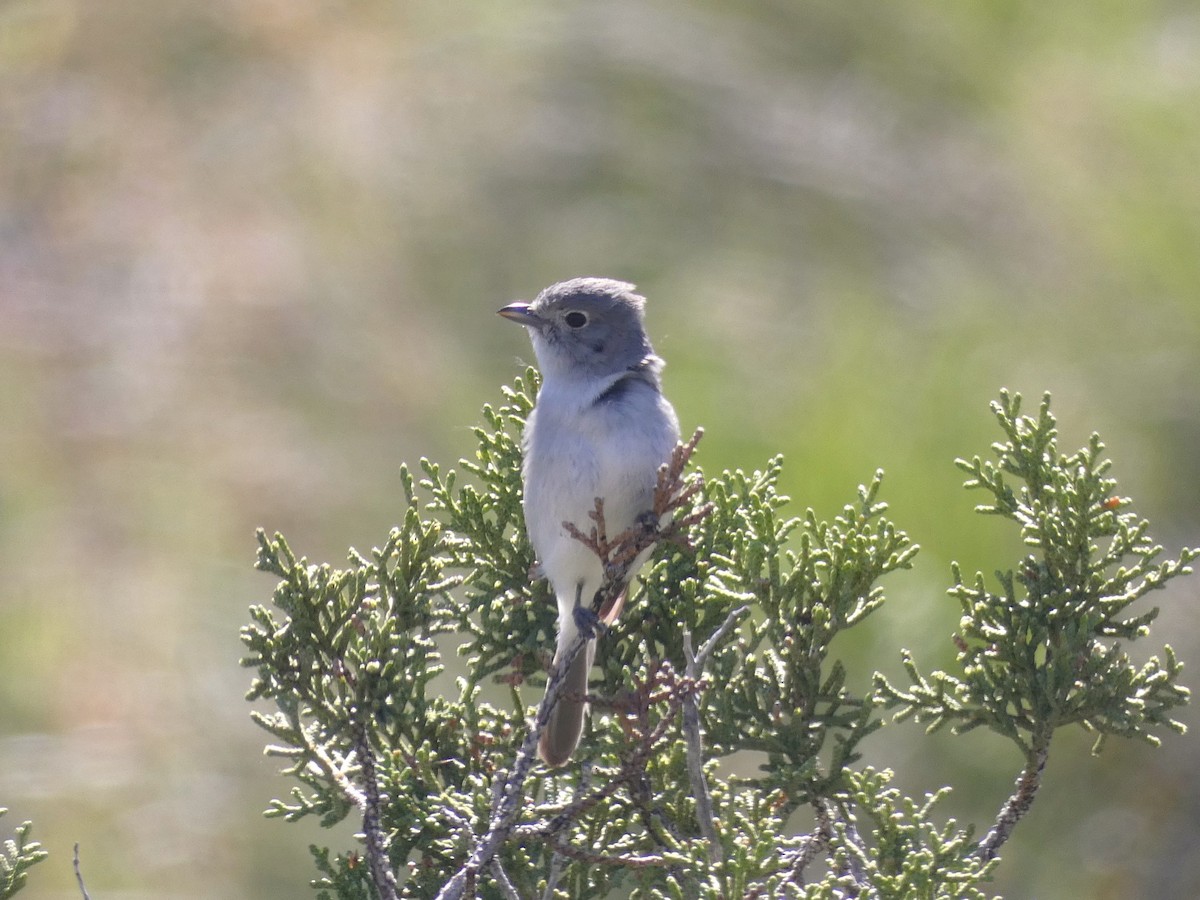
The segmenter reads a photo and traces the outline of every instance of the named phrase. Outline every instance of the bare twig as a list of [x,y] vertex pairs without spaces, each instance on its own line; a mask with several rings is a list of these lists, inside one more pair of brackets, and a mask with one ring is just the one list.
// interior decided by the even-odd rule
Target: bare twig
[[74,845],[73,860],[73,866],[74,872],[83,900],[90,900],[90,896],[86,888],[81,871],[79,849],[80,845],[77,841]]
[[[700,829],[709,847],[709,855],[713,862],[720,862],[723,858],[723,850],[717,830],[711,795],[703,769],[703,747],[700,726],[697,692],[688,693],[683,699],[682,722],[685,739],[687,768],[694,798],[697,804],[697,817]],[[748,610],[746,605],[732,611],[718,629],[705,643],[698,654],[694,654],[691,631],[685,630],[683,636],[683,645],[686,662],[685,676],[695,684],[699,684],[705,664],[715,648],[737,621]]]
[[701,647],[695,658],[696,668],[702,673],[710,656],[736,623],[749,609],[749,605],[744,605],[731,611],[723,623],[709,638]]
[[365,802],[362,808],[364,837],[371,876],[380,900],[396,900],[396,880],[388,859],[380,815],[380,795],[373,751],[370,747],[365,726],[356,717],[351,724],[353,740],[361,769]]
[[494,856],[490,864],[490,870],[506,900],[520,900],[520,896],[500,861],[499,857]]
[[556,853],[564,857],[586,862],[592,865],[600,865],[609,867],[618,866],[637,869],[669,865],[668,861],[664,857],[653,854],[634,855],[630,854],[622,855],[614,855],[600,854],[570,846],[559,838],[551,841],[551,846]]
[[[542,895],[542,900],[553,900],[559,883],[565,873],[567,864],[567,857],[560,853],[552,852],[545,889]],[[582,760],[580,767],[580,774],[576,794],[577,798],[581,793],[590,791],[592,780],[592,763],[588,760]]]
[[566,857],[562,854],[556,852],[551,855],[550,867],[545,888],[542,894],[542,900],[553,900],[559,883],[566,869]]
[[474,883],[478,873],[489,866],[503,844],[513,832],[524,795],[524,786],[536,759],[537,743],[564,688],[567,673],[576,656],[582,651],[588,639],[584,634],[579,633],[555,665],[548,680],[546,693],[538,709],[533,725],[528,731],[518,751],[513,767],[494,796],[491,818],[488,830],[482,837],[467,861],[443,887],[437,896],[437,900],[458,900],[466,894],[469,885]]
[[1048,756],[1049,739],[1038,743],[1031,752],[1024,769],[1017,780],[1014,791],[1002,807],[995,824],[976,849],[975,855],[986,862],[995,858],[1000,848],[1009,838],[1018,821],[1030,810],[1040,785]]
[[[716,863],[722,862],[723,852],[717,829],[711,794],[703,769],[703,748],[697,699],[694,694],[684,699],[682,722],[686,751],[686,763],[693,796],[696,802],[696,813],[699,827],[709,847],[709,858]],[[690,679],[699,680],[699,667],[693,651],[692,636],[690,630],[684,630],[683,645],[686,662],[686,674]]]
[[396,900],[396,880],[388,859],[380,815],[381,801],[373,751],[370,746],[366,728],[356,717],[350,723],[353,752],[352,757],[356,758],[363,785],[360,789],[351,779],[352,764],[350,755],[339,762],[318,741],[311,739],[308,729],[300,728],[300,734],[312,759],[310,764],[324,772],[362,813],[364,838],[367,859],[373,882],[381,900]]
[[813,834],[808,836],[801,847],[794,855],[790,863],[787,873],[781,881],[775,896],[781,898],[788,896],[787,885],[801,886],[805,884],[804,871],[819,855],[827,850],[833,838],[833,825],[826,801],[817,799],[812,803],[816,816],[816,828]]

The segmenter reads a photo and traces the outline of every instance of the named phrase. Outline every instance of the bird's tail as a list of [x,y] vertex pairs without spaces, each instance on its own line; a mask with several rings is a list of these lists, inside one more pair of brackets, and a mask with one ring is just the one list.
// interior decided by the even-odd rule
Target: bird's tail
[[[582,734],[587,705],[585,700],[588,684],[588,676],[595,657],[595,640],[589,640],[576,656],[567,672],[558,701],[539,740],[539,756],[550,768],[565,765],[579,743]],[[555,665],[566,648],[560,643],[555,656]]]
[[[550,768],[565,765],[580,742],[587,711],[586,697],[588,684],[588,677],[596,655],[596,642],[594,638],[588,640],[573,661],[566,675],[558,701],[539,740],[539,756]],[[555,666],[574,641],[577,632],[573,619],[574,609],[560,605],[559,633],[554,660]],[[628,591],[624,588],[616,597],[598,611],[598,617],[603,626],[611,626],[622,611]]]

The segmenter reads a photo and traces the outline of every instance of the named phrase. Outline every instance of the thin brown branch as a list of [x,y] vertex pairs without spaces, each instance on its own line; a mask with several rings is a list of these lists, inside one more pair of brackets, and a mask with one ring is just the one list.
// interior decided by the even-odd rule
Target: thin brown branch
[[[621,765],[613,776],[600,787],[577,796],[569,805],[560,808],[545,824],[518,827],[514,832],[524,838],[541,837],[555,852],[577,858],[583,851],[565,854],[562,835],[584,814],[625,787],[634,806],[640,810],[647,828],[663,847],[672,847],[674,837],[661,834],[651,821],[662,814],[648,805],[643,784],[646,778],[646,766],[672,726],[686,696],[696,690],[696,685],[688,679],[679,677],[667,662],[662,661],[645,681],[638,685],[626,700],[610,706],[638,719],[638,723],[626,729],[634,743],[629,752],[622,755]],[[647,717],[650,706],[664,702],[668,703],[668,712],[652,726]],[[630,866],[647,865],[650,857],[604,857],[606,861],[625,858]]]
[[975,855],[986,862],[996,858],[1000,848],[1009,838],[1016,825],[1031,808],[1040,786],[1048,756],[1049,740],[1045,739],[1036,744],[1030,753],[1025,767],[1016,782],[1014,792],[1003,805],[994,826],[982,840],[976,850]]
[[[551,900],[555,897],[557,888],[567,869],[567,857],[560,853],[554,852],[551,857],[545,888],[542,895],[542,900]],[[575,793],[577,797],[591,790],[592,782],[592,763],[588,760],[582,760],[580,767],[579,780],[575,789]]]
[[553,853],[551,859],[550,866],[545,888],[542,894],[542,900],[553,900],[558,886],[566,870],[566,858],[563,854]]
[[[711,794],[703,769],[704,757],[697,697],[693,694],[684,699],[682,725],[685,741],[687,769],[696,806],[696,814],[699,827],[709,847],[709,857],[715,864],[723,860],[723,851],[716,825],[716,818],[713,807]],[[699,680],[700,668],[693,650],[692,636],[690,630],[684,630],[683,639],[687,677],[695,681]]]
[[85,885],[81,870],[79,850],[80,846],[78,842],[74,843],[73,859],[73,869],[83,900],[90,900],[90,896]]
[[365,726],[356,719],[351,721],[351,734],[354,755],[364,787],[360,788],[351,781],[350,773],[353,769],[349,756],[338,763],[318,741],[312,740],[307,729],[299,729],[311,759],[310,765],[324,772],[362,813],[364,838],[368,863],[373,882],[381,900],[396,900],[396,880],[388,859],[380,816],[381,801],[373,751],[370,746]]
[[524,786],[535,762],[538,741],[563,691],[567,673],[576,656],[582,651],[588,638],[580,632],[574,639],[553,668],[547,683],[547,689],[533,722],[520,746],[511,772],[505,777],[494,795],[488,831],[482,836],[464,865],[443,886],[436,900],[458,900],[466,895],[482,870],[489,868],[503,844],[508,840],[516,827],[516,822],[524,797]]
[[803,844],[791,860],[786,874],[780,883],[775,896],[781,898],[788,896],[788,885],[801,887],[805,884],[804,870],[815,861],[818,856],[828,850],[834,834],[832,819],[825,800],[814,800],[813,805],[816,816],[816,830],[806,838]]
[[723,860],[723,851],[717,828],[710,790],[703,769],[703,744],[700,726],[698,698],[704,666],[716,647],[749,607],[743,606],[730,612],[726,619],[701,648],[700,653],[694,653],[691,631],[684,631],[683,644],[686,662],[685,676],[693,688],[682,695],[682,725],[685,741],[687,767],[693,795],[697,805],[697,816],[699,827],[709,847],[710,858],[715,862]]
[[499,857],[493,857],[490,865],[490,869],[495,880],[506,900],[520,900],[520,896],[500,861]]
[[867,852],[866,846],[859,833],[853,819],[849,817],[843,808],[839,817],[846,840],[857,849],[858,853],[847,854],[846,864],[843,873],[843,879],[851,882],[846,891],[847,898],[854,898],[858,897],[866,880],[862,859]]
[[[684,696],[682,710],[682,724],[685,740],[687,769],[697,807],[696,813],[699,827],[709,847],[710,859],[719,863],[723,858],[723,851],[719,836],[708,783],[703,770],[703,744],[700,726],[698,693],[693,691]],[[703,668],[714,649],[749,607],[743,606],[732,611],[723,623],[702,647],[698,654],[694,653],[691,631],[684,631],[683,644],[686,662],[685,674],[692,683],[698,684],[703,674]]]
[[702,674],[710,656],[732,628],[750,608],[748,605],[743,605],[731,611],[722,624],[701,647],[695,658],[695,662],[698,673]]
[[380,814],[381,801],[373,750],[370,746],[365,726],[356,719],[352,721],[352,737],[361,769],[365,802],[362,809],[364,838],[372,881],[381,900],[396,900],[396,880],[388,859]]
[[665,866],[669,864],[663,857],[656,855],[614,855],[600,854],[570,846],[560,839],[551,839],[550,845],[554,851],[564,857],[586,862],[593,865],[612,866],[619,866],[629,868],[646,868],[658,866]]

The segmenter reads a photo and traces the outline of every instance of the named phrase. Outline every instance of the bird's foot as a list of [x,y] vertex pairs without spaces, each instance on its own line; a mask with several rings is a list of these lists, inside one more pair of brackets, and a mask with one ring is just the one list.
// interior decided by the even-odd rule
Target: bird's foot
[[659,518],[653,510],[645,510],[636,517],[635,524],[648,535],[654,535],[659,531],[660,525]]
[[598,632],[603,626],[597,613],[589,607],[577,604],[574,608],[574,621],[576,628],[580,634],[589,639],[595,638]]

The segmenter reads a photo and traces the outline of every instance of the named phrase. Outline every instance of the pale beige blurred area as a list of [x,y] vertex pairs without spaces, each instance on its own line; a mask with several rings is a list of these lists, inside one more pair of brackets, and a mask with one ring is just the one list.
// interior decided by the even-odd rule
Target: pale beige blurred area
[[[881,465],[894,517],[924,548],[915,572],[892,578],[889,607],[840,653],[861,671],[898,672],[900,642],[948,666],[958,609],[944,594],[952,558],[987,571],[1014,563],[1015,538],[975,515],[951,462],[998,439],[985,407],[1003,385],[1034,402],[1050,389],[1068,449],[1102,432],[1120,479],[1169,551],[1200,542],[1200,13],[1191,2],[943,4],[613,2],[472,4],[296,0],[3,0],[0,4],[0,805],[11,808],[0,834],[27,818],[53,856],[32,870],[23,899],[78,897],[69,860],[77,840],[92,897],[268,900],[311,896],[310,841],[351,849],[350,826],[331,833],[260,818],[270,799],[288,792],[248,715],[237,631],[274,584],[252,570],[255,526],[284,531],[298,553],[332,563],[381,541],[404,510],[398,467],[425,455],[448,464],[473,451],[470,427],[532,354],[494,309],[564,277],[595,273],[638,281],[683,427],[706,426],[702,466],[751,468],[784,451],[786,490],[828,517]],[[1163,750],[1114,743],[1093,760],[1086,736],[1067,735],[1051,755],[1046,792],[1008,850],[996,891],[1043,900],[1191,896],[1200,891],[1200,783],[1196,737],[1166,736]],[[984,734],[960,743],[899,725],[873,746],[872,764],[894,766],[913,793],[956,784],[949,812],[987,826],[1020,762]],[[1159,595],[1164,618],[1141,657],[1170,641],[1187,662],[1198,659],[1195,580]]]

